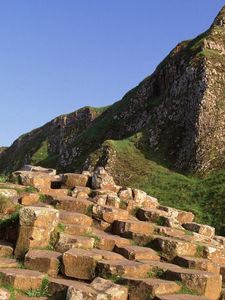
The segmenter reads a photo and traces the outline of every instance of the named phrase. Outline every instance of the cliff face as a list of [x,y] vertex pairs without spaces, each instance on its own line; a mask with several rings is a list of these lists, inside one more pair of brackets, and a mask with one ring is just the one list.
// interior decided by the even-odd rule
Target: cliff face
[[105,140],[122,140],[137,134],[136,145],[139,149],[144,149],[149,159],[153,160],[158,157],[172,167],[180,171],[206,173],[225,164],[225,34],[225,7],[223,7],[210,28],[195,39],[178,44],[157,68],[154,73],[125,95],[122,100],[105,109],[98,109],[85,108],[71,114],[59,117],[39,128],[21,137],[8,149],[0,157],[0,171],[8,171],[15,169],[28,162],[41,164],[45,166],[55,166],[62,170],[74,170],[99,164],[105,165],[110,161],[114,160],[109,146],[105,147]]

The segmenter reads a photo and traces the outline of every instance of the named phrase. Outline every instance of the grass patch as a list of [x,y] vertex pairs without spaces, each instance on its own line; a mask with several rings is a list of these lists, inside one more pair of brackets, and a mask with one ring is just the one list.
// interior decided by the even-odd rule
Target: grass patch
[[8,177],[4,175],[0,175],[0,183],[6,183],[8,181]]
[[97,248],[98,248],[101,240],[97,235],[91,232],[87,232],[86,231],[85,236],[92,238],[94,238],[94,247]]
[[44,297],[49,296],[49,292],[48,288],[49,282],[47,275],[42,281],[41,287],[39,289],[31,290],[26,291],[25,294],[26,295],[30,297]]
[[184,294],[195,295],[199,295],[199,293],[187,287],[186,285],[179,281],[176,281],[177,284],[181,286],[181,288],[179,292],[176,293],[179,294]]

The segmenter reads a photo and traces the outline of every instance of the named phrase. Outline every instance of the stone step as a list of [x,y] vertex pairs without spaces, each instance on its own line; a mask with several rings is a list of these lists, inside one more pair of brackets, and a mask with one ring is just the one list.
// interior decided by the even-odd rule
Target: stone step
[[200,224],[194,222],[191,222],[187,223],[183,223],[182,226],[187,230],[198,233],[205,236],[212,238],[215,236],[215,228],[211,226]]
[[2,257],[0,257],[0,269],[5,268],[15,268],[19,267],[19,263],[14,259]]
[[102,255],[94,252],[81,249],[75,249],[75,248],[69,250],[63,254],[63,256],[64,274],[69,277],[75,278],[77,279],[90,280],[94,278],[96,263],[97,261],[102,259]]
[[159,234],[159,235],[163,235],[168,237],[181,238],[186,236],[187,235],[192,235],[194,234],[190,233],[183,229],[184,230],[173,228],[172,228],[164,226],[155,226],[155,231],[156,235]]
[[85,225],[69,224],[64,224],[64,232],[65,234],[74,235],[83,235],[90,234],[92,231],[92,227],[90,226]]
[[115,246],[124,246],[131,245],[132,241],[128,239],[123,238],[118,236],[101,231],[93,228],[91,233],[90,236],[93,235],[97,240],[97,242],[95,246],[97,248],[110,251],[113,251]]
[[71,212],[75,212],[83,214],[87,214],[93,205],[93,203],[85,198],[76,198],[69,196],[62,196],[60,197],[55,197],[51,200],[50,200],[49,204],[54,205],[57,209],[64,210]]
[[162,236],[154,236],[150,246],[159,251],[164,255],[166,259],[171,260],[175,258],[177,256],[195,256],[197,251],[197,247],[196,244],[173,238],[166,237]]
[[138,262],[122,259],[124,260],[100,260],[97,262],[96,273],[99,276],[105,278],[109,276],[125,276],[137,278],[147,278],[150,268],[148,265]]
[[59,239],[56,244],[55,246],[55,250],[59,252],[63,253],[69,250],[70,249],[75,248],[90,249],[94,248],[96,242],[95,238],[87,236],[71,235],[63,233],[61,233]]
[[90,179],[89,176],[81,174],[69,173],[65,173],[64,175],[63,173],[62,180],[63,184],[70,188],[75,188],[77,186],[83,187],[87,187],[90,183]]
[[152,277],[161,277],[166,271],[171,270],[177,269],[180,268],[180,267],[174,264],[161,261],[145,260],[140,260],[140,262],[149,266],[149,276]]
[[128,211],[121,209],[105,205],[104,206],[100,205],[93,205],[92,212],[93,217],[98,220],[102,220],[106,222],[111,224],[112,223],[116,220],[127,220],[129,215]]
[[3,285],[10,285],[17,289],[26,290],[27,290],[34,289],[32,290],[39,289],[41,286],[42,282],[45,277],[45,275],[44,274],[37,271],[22,269],[11,269],[5,268],[7,269],[0,269],[0,283]]
[[133,220],[118,220],[113,223],[113,231],[112,229],[113,234],[116,234],[122,236],[122,237],[131,238],[133,237],[133,234],[143,234],[152,235],[154,231],[154,224],[153,224],[146,222],[139,221]]
[[12,244],[9,243],[4,241],[0,241],[0,257],[8,257],[13,255],[13,251],[14,251]]
[[164,220],[164,217],[168,217],[169,216],[167,212],[159,209],[149,208],[140,208],[137,213],[137,218],[142,221],[147,221],[156,223],[160,223],[161,220]]
[[62,255],[61,253],[55,251],[41,250],[29,250],[25,256],[25,259],[24,264],[26,268],[42,272],[47,274],[50,276],[55,277],[57,276],[60,269],[60,262]]
[[203,296],[198,296],[186,294],[174,294],[170,295],[166,295],[158,296],[154,299],[157,300],[209,300],[209,299]]
[[114,283],[110,280],[108,280],[98,277],[96,277],[92,282],[90,285],[92,287],[96,290],[102,293],[109,295],[109,298],[112,300],[127,300],[128,296],[128,288]]
[[219,272],[220,274],[220,267],[218,264],[206,259],[195,257],[181,256],[177,256],[173,261],[173,262],[181,267],[192,269],[195,269],[209,272],[218,274]]
[[160,257],[157,253],[157,252],[152,249],[144,247],[133,245],[128,245],[130,246],[126,246],[118,247],[116,246],[114,250],[115,252],[120,254],[126,258],[130,260],[140,260],[144,259],[149,260],[154,260],[159,261],[160,259]]
[[[73,212],[69,212],[64,210],[60,210],[59,212],[59,216],[60,222],[62,222],[64,224],[79,225],[88,226],[88,227],[92,225],[93,219],[88,216],[84,214]],[[74,201],[76,201],[75,199]]]
[[129,300],[134,300],[153,299],[156,295],[160,295],[176,293],[180,291],[181,287],[180,285],[175,282],[155,278],[139,279],[131,278],[127,277],[123,277],[117,281],[120,282],[118,283],[128,286],[129,292]]
[[159,209],[167,212],[169,216],[177,219],[180,224],[186,223],[189,222],[193,222],[193,221],[195,217],[193,213],[181,210],[174,208],[169,207],[160,205],[159,208]]
[[192,290],[197,292],[198,294],[206,297],[210,299],[211,300],[217,300],[219,297],[221,292],[222,284],[220,276],[220,274],[211,273],[209,272],[191,269],[186,269],[178,268],[180,269],[175,269],[166,271],[164,274],[164,278],[168,279],[169,280],[179,281],[183,284],[188,288]]

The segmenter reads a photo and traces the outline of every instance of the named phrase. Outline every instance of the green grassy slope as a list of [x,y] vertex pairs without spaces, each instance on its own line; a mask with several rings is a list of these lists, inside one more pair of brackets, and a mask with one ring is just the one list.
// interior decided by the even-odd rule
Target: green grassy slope
[[114,174],[120,174],[116,177],[119,184],[139,188],[145,191],[149,194],[158,198],[161,203],[169,206],[192,211],[197,217],[197,221],[201,223],[206,223],[216,227],[218,233],[225,233],[224,209],[225,207],[225,170],[215,172],[204,178],[200,178],[192,176],[186,176],[170,170],[169,169],[158,164],[154,161],[146,158],[144,153],[135,146],[137,138],[133,137],[132,138],[123,140],[110,140],[106,142],[110,147],[116,150],[116,162],[113,169]]

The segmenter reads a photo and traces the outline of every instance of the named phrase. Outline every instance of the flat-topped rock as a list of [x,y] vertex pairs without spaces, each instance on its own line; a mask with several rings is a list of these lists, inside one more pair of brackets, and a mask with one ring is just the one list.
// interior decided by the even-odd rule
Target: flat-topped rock
[[0,280],[1,284],[6,285],[10,285],[17,289],[27,290],[34,289],[32,290],[38,289],[40,288],[45,275],[37,271],[28,270],[24,269],[11,269],[5,268],[7,269],[0,269]]
[[169,214],[165,211],[159,209],[153,208],[140,208],[137,213],[137,216],[139,220],[143,221],[147,221],[156,223],[162,219],[163,217],[167,217],[168,215]]
[[55,206],[55,208],[60,209],[58,210],[63,210],[71,212],[75,212],[83,214],[86,214],[90,208],[91,207],[93,206],[93,203],[85,198],[76,198],[69,196],[57,196],[48,202],[51,204]]
[[0,269],[5,268],[15,268],[19,267],[19,263],[14,259],[10,258],[0,257]]
[[34,248],[46,247],[49,246],[51,235],[58,223],[59,219],[59,214],[58,210],[51,208],[45,207],[41,207],[27,206],[20,209],[19,216],[20,227],[19,228],[19,238],[18,236],[15,252],[15,256],[18,258],[23,258],[25,254],[29,249]]
[[148,265],[141,263],[133,261],[125,260],[100,260],[97,262],[96,273],[97,275],[101,277],[105,277],[113,275],[118,276],[124,276],[140,278],[145,278],[149,275],[146,274],[148,273],[150,269]]
[[97,248],[110,251],[114,251],[113,250],[116,245],[124,246],[122,245],[130,245],[132,241],[128,239],[122,238],[118,236],[101,231],[93,228],[92,231],[93,237],[94,235],[97,240],[97,244],[94,246]]
[[183,223],[182,226],[186,229],[190,231],[192,231],[200,234],[211,238],[214,237],[215,233],[215,228],[211,226],[200,224],[192,222],[193,223],[189,222],[191,223]]
[[123,237],[132,238],[134,233],[151,235],[154,231],[154,225],[150,223],[146,222],[139,221],[133,220],[125,220],[127,221],[122,220],[118,220],[113,223],[113,233],[116,234],[123,236]]
[[91,249],[95,246],[95,242],[96,242],[95,238],[87,236],[71,235],[63,233],[61,233],[58,241],[55,246],[56,251],[63,253],[69,250],[70,249],[74,248]]
[[178,256],[172,261],[176,264],[182,267],[191,269],[195,269],[209,272],[216,273],[218,274],[220,271],[220,266],[216,263],[206,259],[195,257],[182,256]]
[[73,248],[63,254],[64,273],[66,276],[75,278],[80,279],[88,280],[93,279],[95,270],[96,264],[97,261],[102,259],[102,255],[95,253],[96,252],[81,249],[77,249]]
[[54,251],[42,250],[29,250],[27,254],[25,255],[25,259],[24,264],[26,268],[39,271],[48,274],[49,276],[56,277],[59,271],[60,267],[60,261],[62,254],[58,252]]
[[159,236],[155,236],[152,242],[152,244],[153,248],[160,251],[164,254],[166,258],[170,259],[170,260],[177,256],[195,256],[197,250],[197,246],[193,243],[185,241],[167,237]]
[[13,253],[13,249],[14,251],[12,244],[8,243],[4,241],[0,241],[0,257],[4,257],[11,256]]
[[75,300],[79,299],[86,300],[99,300],[97,299],[104,300],[109,300],[109,295],[102,293],[101,293],[90,286],[83,283],[77,283],[74,287],[74,285],[69,287],[67,293],[67,295],[66,299],[69,300]]
[[64,232],[65,234],[74,235],[83,235],[90,234],[92,231],[92,227],[90,226],[85,225],[69,224],[65,224],[64,222]]
[[102,293],[109,295],[111,300],[127,300],[128,296],[128,288],[114,283],[110,280],[103,279],[103,278],[98,277],[94,279],[90,285],[96,290]]
[[119,220],[119,219],[123,220],[127,220],[129,215],[128,211],[121,209],[105,205],[104,206],[98,205],[93,205],[92,213],[94,218],[99,219],[105,221],[109,223],[113,223],[115,220]]
[[175,282],[171,281],[164,280],[156,278],[138,279],[126,277],[124,277],[119,280],[119,283],[121,283],[129,287],[129,300],[141,300],[146,299],[153,298],[157,295],[161,295],[180,292],[181,286]]
[[40,196],[38,193],[27,193],[23,195],[22,196],[19,200],[19,202],[21,205],[28,206],[36,204],[39,202]]
[[133,245],[128,245],[130,246],[115,247],[114,251],[122,255],[126,258],[130,260],[140,260],[144,259],[149,260],[160,260],[160,256],[157,253],[157,252],[152,249],[144,247]]
[[158,270],[161,273],[163,273],[167,271],[168,270],[172,270],[180,268],[180,267],[174,264],[161,261],[145,260],[140,260],[140,262],[149,266],[149,270],[153,275],[158,273]]
[[71,188],[75,188],[76,186],[85,187],[88,185],[89,181],[89,176],[82,174],[68,173],[64,173],[62,177],[62,181],[67,187]]
[[164,276],[169,280],[175,280],[180,281],[184,284],[190,289],[199,293],[199,294],[204,296],[211,300],[215,300],[219,298],[221,292],[222,284],[221,279],[219,274],[211,273],[203,271],[196,270],[190,269],[184,269],[180,268],[180,269],[169,270],[165,272]]
[[96,250],[95,248],[91,250],[92,252],[96,254],[101,255],[101,259],[108,260],[125,260],[125,258],[121,255],[117,253],[105,250],[97,249]]
[[[61,222],[65,224],[82,225],[87,226],[91,226],[93,221],[90,217],[84,214],[73,212],[69,212],[64,210],[60,210],[59,213],[59,218],[60,222]],[[75,199],[74,201],[76,201]]]
[[186,223],[189,222],[193,222],[193,221],[195,217],[193,213],[181,210],[174,208],[169,207],[160,205],[159,208],[160,209],[167,212],[169,216],[177,219],[180,224]]

